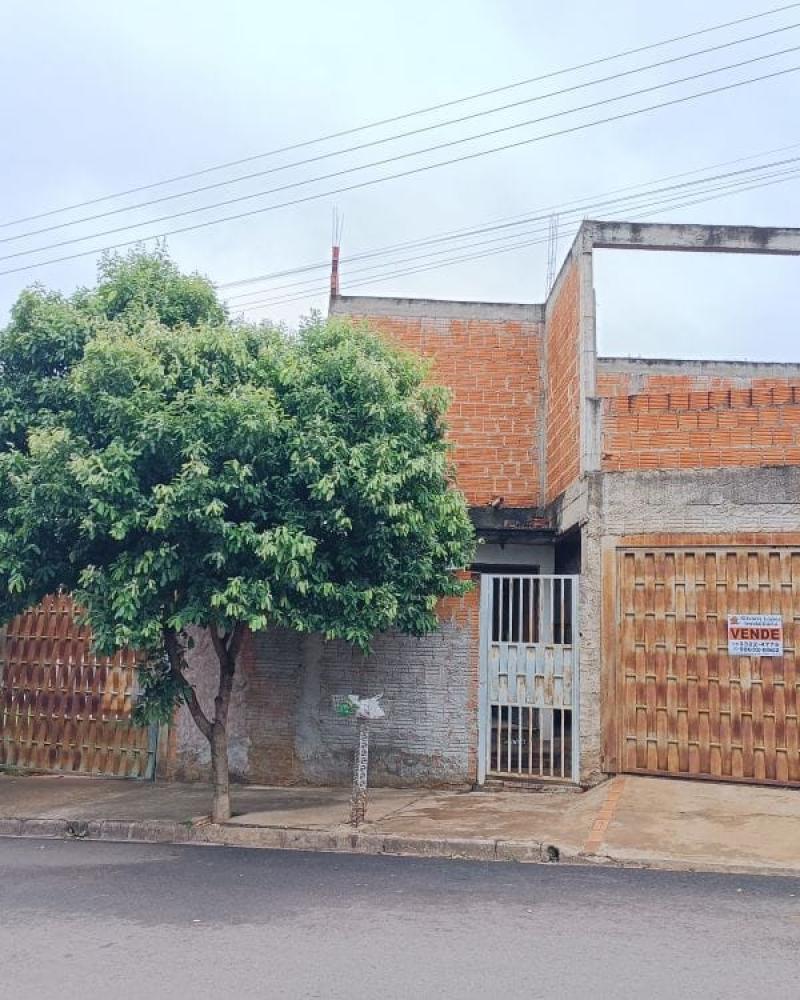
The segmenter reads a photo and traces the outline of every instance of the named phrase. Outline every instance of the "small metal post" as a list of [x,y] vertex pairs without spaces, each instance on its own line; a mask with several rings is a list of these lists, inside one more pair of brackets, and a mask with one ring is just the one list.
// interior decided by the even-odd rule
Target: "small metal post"
[[369,742],[369,722],[364,719],[360,719],[358,724],[359,728],[359,737],[358,746],[355,757],[353,786],[351,804],[350,823],[357,828],[365,819],[367,804],[367,785]]

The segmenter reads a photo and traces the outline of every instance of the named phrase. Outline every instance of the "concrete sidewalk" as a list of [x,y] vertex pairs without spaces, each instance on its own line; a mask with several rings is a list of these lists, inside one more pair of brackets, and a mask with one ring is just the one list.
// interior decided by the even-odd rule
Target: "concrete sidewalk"
[[585,793],[460,792],[378,789],[370,791],[368,820],[357,832],[348,825],[349,789],[236,786],[233,790],[234,818],[220,827],[207,822],[211,789],[200,784],[166,784],[69,776],[0,776],[0,835],[84,837],[88,839],[136,840],[475,858],[480,860],[571,861],[718,871],[800,874],[800,791],[629,776],[619,777]]

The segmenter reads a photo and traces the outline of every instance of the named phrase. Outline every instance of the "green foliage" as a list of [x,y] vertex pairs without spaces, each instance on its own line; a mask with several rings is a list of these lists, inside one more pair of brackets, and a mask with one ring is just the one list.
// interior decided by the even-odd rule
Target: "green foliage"
[[258,630],[272,624],[342,639],[366,650],[373,635],[392,627],[419,635],[435,628],[438,597],[461,594],[468,585],[454,573],[472,558],[474,539],[464,499],[453,487],[444,435],[445,392],[427,383],[425,364],[346,322],[314,319],[294,336],[266,326],[230,325],[206,281],[182,277],[161,251],[105,260],[97,289],[66,298],[36,288],[22,294],[0,344],[0,621],[62,586],[73,592],[91,626],[100,653],[128,646],[152,653],[141,673],[136,719],[142,724],[169,719],[178,700],[191,694],[163,657],[165,629],[184,634],[194,626],[230,635],[240,623]]
[[130,327],[139,327],[149,320],[155,320],[172,329],[183,325],[220,324],[226,320],[226,311],[218,301],[212,285],[200,275],[183,275],[169,257],[164,247],[160,246],[150,254],[136,248],[124,255],[106,254],[101,260],[99,271],[101,280],[93,294],[82,293],[80,297],[86,308],[107,319],[122,319]]
[[72,366],[80,359],[90,328],[90,319],[57,293],[34,287],[23,292],[12,309],[11,320],[0,338],[0,452],[8,447],[24,448],[27,436],[32,428],[47,423],[54,414],[62,412],[69,404],[66,377]]
[[168,724],[173,719],[175,710],[183,697],[185,685],[172,673],[167,657],[162,654],[155,654],[139,666],[137,677],[139,688],[131,720],[138,726],[148,726],[152,724]]
[[93,291],[81,290],[68,298],[37,285],[23,291],[12,309],[10,324],[0,334],[0,450],[24,448],[30,430],[62,422],[71,406],[71,386],[66,376],[81,358],[87,341],[111,321],[131,333],[151,322],[174,329],[184,325],[219,325],[227,319],[225,309],[218,301],[212,285],[199,275],[182,275],[162,247],[149,254],[138,248],[125,255],[106,255],[100,263],[98,285]]

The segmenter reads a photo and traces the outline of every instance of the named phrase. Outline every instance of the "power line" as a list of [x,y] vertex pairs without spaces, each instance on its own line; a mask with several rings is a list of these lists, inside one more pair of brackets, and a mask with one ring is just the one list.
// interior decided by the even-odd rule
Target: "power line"
[[[452,258],[433,263],[398,271],[390,271],[349,282],[349,287],[358,287],[402,276],[453,265],[548,242],[549,236],[545,234],[544,227],[530,232],[542,234],[538,238]],[[657,212],[675,209],[708,201],[742,191],[784,182],[797,177],[800,171],[790,171],[786,176],[773,180],[747,184],[740,182],[735,185],[725,185],[721,193],[708,195],[687,201],[676,201],[675,197],[666,200],[661,199],[651,204],[663,206]],[[302,292],[281,296],[252,303],[241,304],[232,308],[245,312],[250,310],[303,300],[327,293],[327,289],[317,284],[313,287]],[[636,219],[646,217],[639,214],[632,216],[626,211],[625,218]],[[649,206],[646,204],[636,209],[637,213]],[[571,224],[576,226],[582,220],[578,219]]]
[[612,54],[529,78],[371,122],[222,163],[120,191],[0,223],[0,229],[96,204],[237,166],[276,155],[365,131],[468,102],[623,58],[784,12],[799,7],[800,2],[794,2],[767,10]]
[[[800,66],[793,66],[778,71],[739,81],[628,111],[591,122],[583,123],[508,144],[413,168],[398,173],[370,179],[235,214],[131,239],[103,247],[86,250],[0,271],[0,276],[16,273],[128,246],[139,244],[149,239],[166,237],[285,208],[400,178],[414,175],[457,163],[470,161],[490,154],[517,148],[547,139],[622,120],[665,107],[679,105],[698,98],[724,92],[754,83],[777,78],[800,70]],[[40,252],[51,247],[41,247],[27,253]],[[98,236],[121,230],[116,229],[93,235]],[[52,246],[59,246],[77,241],[69,240]]]
[[[800,50],[798,45],[712,69],[599,100],[573,108],[565,109],[519,123],[515,123],[415,150],[398,154],[365,164],[343,168],[318,176],[288,183],[279,186],[197,207],[111,228],[82,236],[72,237],[41,246],[0,255],[0,261],[12,259],[82,242],[91,239],[127,231],[147,225],[165,222],[232,205],[320,182],[450,148],[512,131],[631,98],[756,63]],[[27,233],[13,238],[19,239],[35,234]]]
[[[358,287],[410,274],[414,274],[449,266],[546,243],[548,238],[543,227],[539,232],[543,234],[539,238],[433,263],[417,267],[375,275],[349,283],[349,287]],[[702,203],[744,191],[769,186],[796,178],[800,174],[800,170],[785,171],[785,176],[777,176],[773,179],[753,182],[740,181],[735,184],[723,185],[721,192],[677,202],[675,198],[661,199],[650,204],[662,206],[649,212],[645,215],[637,214],[632,220],[641,219],[669,210],[673,210]],[[246,304],[238,307],[241,312],[303,300],[328,293],[328,288],[317,286],[316,290],[312,289],[303,293],[269,299],[259,302]],[[646,204],[636,209],[637,213],[650,206]]]
[[[491,115],[666,66],[798,28],[798,22],[648,64],[484,110],[340,149],[334,150],[230,179],[218,181],[163,196],[42,227],[22,233],[0,238],[0,243],[16,242],[38,235],[80,225],[103,218],[137,211],[141,209],[266,176],[397,141]],[[684,78],[674,82],[679,83],[782,54],[794,50],[789,49]],[[623,98],[614,97],[607,100],[506,127],[512,129],[593,107]],[[251,194],[207,206],[186,210],[188,214],[262,196],[270,191]],[[634,92],[631,96],[674,84],[669,82]],[[412,157],[428,150],[404,154]],[[131,223],[130,229],[147,223]],[[456,142],[472,141],[469,137]],[[350,169],[359,170],[367,167],[360,166]],[[436,145],[432,149],[444,148]]]
[[[787,48],[698,73],[620,94],[573,108],[568,108],[522,122],[508,125],[404,153],[352,167],[347,167],[327,173],[245,195],[241,195],[210,204],[119,226],[82,236],[75,236],[52,243],[0,255],[0,261],[24,257],[65,246],[69,246],[102,236],[108,236],[160,222],[165,222],[228,206],[309,185],[377,167],[456,146],[523,128],[556,118],[599,107],[684,83],[770,59],[800,50],[800,45],[794,45]],[[524,145],[523,141],[513,145]]]
[[[524,224],[532,220],[532,213],[541,213],[538,217],[542,218],[556,211],[563,211],[572,205],[583,203],[583,199],[579,198],[516,214],[492,219],[454,230],[440,231],[424,238],[385,245],[341,258],[342,264],[384,255],[398,249],[404,249],[457,238],[497,228],[511,227]],[[667,175],[644,182],[613,189],[594,196],[600,198],[635,190],[683,177],[705,172],[717,168],[749,161],[772,154],[800,148],[800,143],[794,143],[751,154]],[[218,290],[263,282],[316,270],[327,270],[330,266],[330,259],[314,263],[310,263],[254,276],[214,283]],[[260,294],[267,289],[243,294]],[[763,164],[752,169],[760,169],[770,164]],[[241,297],[233,294],[228,300]]]
[[[399,250],[418,248],[444,242],[452,242],[498,230],[512,228],[552,218],[554,210],[572,216],[576,211],[582,214],[597,207],[649,196],[654,193],[684,188],[690,186],[704,184],[723,178],[762,171],[798,161],[800,157],[791,157],[721,174],[711,175],[695,180],[653,189],[654,185],[670,179],[698,172],[694,170],[595,195],[587,205],[586,198],[573,200],[545,208],[515,216],[518,221],[493,220],[485,224],[475,225],[440,235],[390,245],[340,259],[344,265],[390,254]],[[240,299],[263,295],[278,289],[316,281],[316,279],[306,280],[227,296],[225,301],[232,302]],[[317,264],[307,265],[272,273],[271,278],[296,275],[314,270],[327,270],[330,266],[329,260]],[[714,167],[743,161],[754,157],[744,157],[738,159],[708,166],[700,169],[707,171]],[[650,189],[637,194],[632,193],[613,198],[621,192],[638,190],[644,187]],[[216,285],[217,289],[234,286],[239,282],[231,282],[223,285]],[[569,206],[579,205],[577,209],[567,210]],[[785,148],[797,148],[799,144],[795,144]],[[260,281],[269,276],[261,276]]]
[[[677,202],[674,198],[657,200],[651,204],[662,206],[656,210],[649,211],[647,216],[640,215],[636,217],[640,219],[665,211],[678,209],[738,193],[792,180],[800,175],[800,170],[784,172],[785,176],[779,176],[775,179],[748,183],[743,182],[719,186],[723,189],[718,193]],[[543,227],[540,231],[543,235],[538,239],[507,247],[496,248],[486,253],[475,254],[461,259],[478,259],[488,255],[505,252],[509,249],[518,249],[526,245],[543,244],[547,242],[549,237]],[[429,269],[425,267],[378,276],[378,281]],[[371,277],[354,282],[354,287],[372,283],[377,278]],[[639,207],[637,211],[648,208],[648,204]],[[459,260],[455,259],[445,263],[450,264]]]
[[[486,240],[453,246],[391,261],[385,261],[348,271],[347,276],[376,270],[381,268],[410,262],[472,248],[491,245],[525,236],[548,232],[548,240],[550,224],[530,230],[513,233]],[[643,198],[651,198],[655,195],[684,189],[687,185],[683,184],[644,192],[634,195],[602,201],[589,202],[566,214],[567,219],[574,216],[579,220],[586,217],[587,212],[605,211],[610,206],[625,202],[637,201]],[[705,185],[708,191],[750,184],[754,178],[740,178],[734,182],[712,187],[711,182],[731,178],[740,172],[733,172],[703,179],[689,183],[695,185]],[[252,296],[261,296],[285,289],[318,285],[318,278],[307,278],[266,289],[249,293]],[[783,176],[787,174],[794,176],[800,168],[789,171],[778,171],[763,174],[761,179]],[[233,308],[247,307],[255,303],[249,302],[234,303]],[[541,216],[527,220],[531,222],[544,222],[547,217]],[[782,163],[796,163],[800,161],[800,156]],[[771,166],[783,165],[777,162],[757,169],[764,170]],[[674,199],[677,195],[673,194],[668,200]],[[626,208],[618,211],[631,211]],[[685,195],[683,190],[681,197]],[[486,232],[491,231],[492,226]]]

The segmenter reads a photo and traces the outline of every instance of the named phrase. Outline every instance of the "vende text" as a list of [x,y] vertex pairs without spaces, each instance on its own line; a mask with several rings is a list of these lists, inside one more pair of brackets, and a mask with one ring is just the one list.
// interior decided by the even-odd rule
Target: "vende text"
[[741,640],[781,640],[783,631],[779,628],[774,628],[742,627],[730,626],[729,631],[730,638]]

